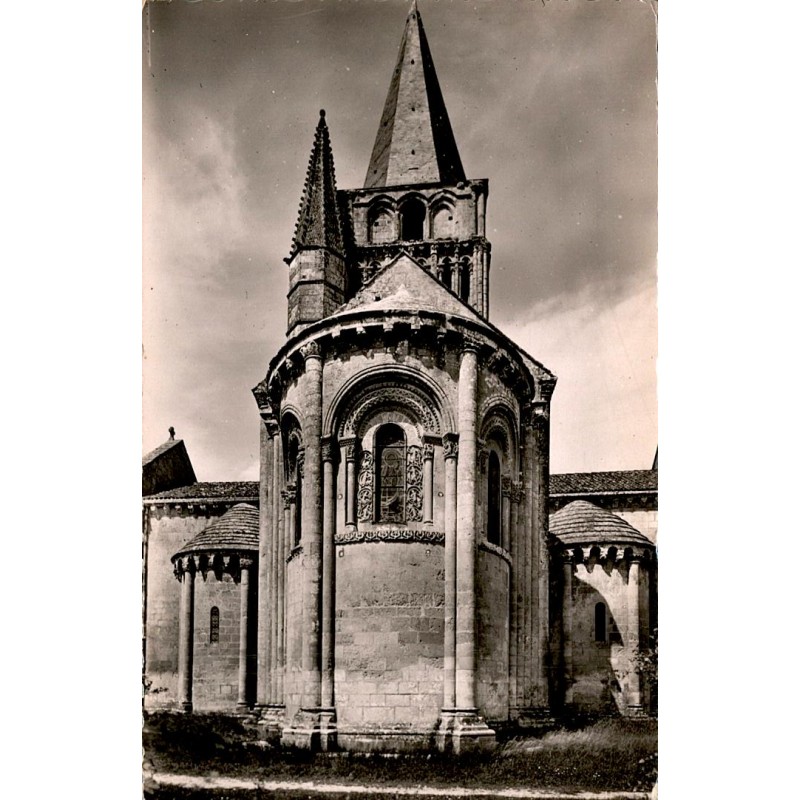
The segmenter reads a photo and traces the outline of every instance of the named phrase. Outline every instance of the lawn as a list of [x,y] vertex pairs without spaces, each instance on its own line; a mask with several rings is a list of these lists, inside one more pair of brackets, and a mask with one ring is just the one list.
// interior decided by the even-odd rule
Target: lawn
[[[256,780],[293,780],[325,783],[394,786],[464,787],[485,789],[518,788],[571,792],[578,791],[650,791],[657,777],[657,723],[653,720],[609,719],[581,726],[553,730],[538,737],[511,737],[500,743],[493,755],[460,758],[433,753],[395,757],[370,756],[365,754],[315,754],[256,744],[252,729],[237,720],[219,715],[183,715],[165,713],[145,715],[143,738],[146,768],[156,772],[234,777]],[[144,795],[155,800],[202,800],[213,797],[219,799],[222,794],[195,790],[148,788]],[[254,800],[268,795],[255,790],[225,790],[224,796],[233,800]],[[295,798],[310,795],[288,791],[284,796]]]

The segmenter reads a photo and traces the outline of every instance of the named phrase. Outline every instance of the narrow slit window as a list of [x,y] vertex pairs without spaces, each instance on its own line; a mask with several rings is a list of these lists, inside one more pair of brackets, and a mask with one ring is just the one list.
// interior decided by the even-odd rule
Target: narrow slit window
[[595,606],[595,642],[606,642],[607,638],[607,616],[606,605],[599,601]]
[[215,606],[210,609],[210,634],[209,639],[211,643],[219,643],[219,637],[220,613],[218,607]]
[[501,545],[501,515],[502,511],[500,461],[496,452],[492,450],[489,454],[488,467],[488,517],[487,538],[489,542],[497,545]]

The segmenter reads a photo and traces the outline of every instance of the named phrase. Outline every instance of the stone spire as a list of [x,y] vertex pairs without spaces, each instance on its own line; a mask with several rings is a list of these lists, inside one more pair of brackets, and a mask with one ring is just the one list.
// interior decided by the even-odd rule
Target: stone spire
[[325,111],[321,110],[300,204],[299,214],[294,236],[290,258],[299,250],[307,248],[326,248],[338,254],[344,253],[341,222],[336,197],[336,189],[334,165],[328,129],[325,120]]
[[453,185],[466,179],[444,102],[420,15],[414,0],[407,18],[395,71],[392,78],[364,184],[365,188],[420,183],[438,183]]

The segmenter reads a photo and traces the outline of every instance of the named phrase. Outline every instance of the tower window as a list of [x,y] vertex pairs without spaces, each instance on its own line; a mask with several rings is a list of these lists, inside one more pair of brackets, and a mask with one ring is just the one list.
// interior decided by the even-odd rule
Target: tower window
[[388,424],[381,427],[377,432],[375,449],[376,459],[376,522],[403,522],[405,518],[405,481],[406,443],[404,431],[398,425]]
[[465,302],[468,302],[470,297],[470,273],[469,266],[463,263],[460,269],[460,299]]
[[606,605],[599,601],[595,606],[595,642],[606,642],[607,636],[607,618]]
[[404,203],[400,212],[401,234],[401,240],[412,241],[421,240],[424,238],[423,233],[426,211],[425,206],[420,200],[412,198]]
[[219,635],[220,613],[218,607],[215,606],[210,609],[210,629],[209,639],[210,643],[219,643]]
[[492,450],[489,454],[488,467],[488,513],[487,538],[489,542],[497,545],[501,545],[501,511],[502,507],[501,488],[500,461],[496,452]]
[[449,289],[452,289],[452,267],[450,259],[445,258],[442,265],[441,279],[443,284]]

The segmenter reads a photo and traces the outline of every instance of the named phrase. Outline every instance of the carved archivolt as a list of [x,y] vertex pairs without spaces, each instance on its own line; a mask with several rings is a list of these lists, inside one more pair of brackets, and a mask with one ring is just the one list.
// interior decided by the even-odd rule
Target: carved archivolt
[[439,418],[427,400],[411,389],[399,386],[394,382],[386,382],[371,386],[368,394],[360,396],[350,407],[340,426],[339,437],[344,438],[362,435],[361,426],[374,412],[383,407],[394,407],[404,410],[413,417],[426,433],[441,434],[441,426]]

